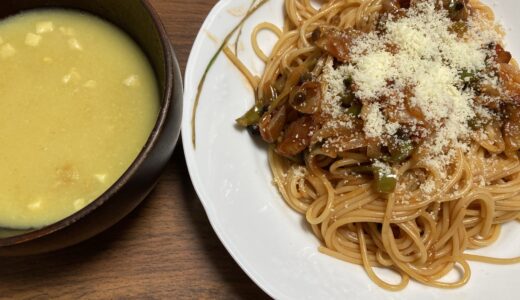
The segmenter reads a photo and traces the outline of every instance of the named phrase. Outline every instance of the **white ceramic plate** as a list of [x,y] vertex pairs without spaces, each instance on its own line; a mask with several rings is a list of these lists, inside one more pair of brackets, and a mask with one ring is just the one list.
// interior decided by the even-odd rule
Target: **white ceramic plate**
[[[250,0],[225,0],[218,3],[205,21],[193,47],[185,75],[184,115],[182,131],[185,154],[193,183],[215,231],[227,249],[248,275],[271,296],[277,299],[486,299],[514,299],[520,292],[520,266],[499,266],[471,263],[473,275],[468,285],[456,290],[443,290],[432,288],[413,282],[403,291],[395,293],[385,291],[370,281],[361,267],[333,259],[318,252],[319,242],[308,229],[302,217],[290,209],[284,202],[273,185],[265,148],[259,143],[255,143],[248,133],[235,128],[234,120],[250,108],[254,101],[253,94],[245,80],[224,55],[220,55],[208,76],[200,101],[197,119],[197,149],[191,143],[191,115],[198,83],[208,62],[226,35],[240,20],[250,4]],[[261,74],[264,65],[253,54],[249,40],[250,33],[255,25],[266,20],[281,25],[283,21],[283,0],[271,0],[245,24],[239,57],[256,74]],[[516,57],[520,57],[520,40],[514,39],[520,32],[520,2],[516,0],[501,0],[490,3],[508,32],[507,45]],[[505,257],[520,256],[520,226],[512,224],[504,228],[500,244],[482,252]],[[268,51],[275,41],[275,36],[260,34],[262,48]]]

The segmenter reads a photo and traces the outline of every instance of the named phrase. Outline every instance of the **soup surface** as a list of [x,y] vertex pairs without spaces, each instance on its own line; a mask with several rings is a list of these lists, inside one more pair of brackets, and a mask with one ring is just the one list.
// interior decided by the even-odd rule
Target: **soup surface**
[[138,46],[123,32],[114,26],[96,17],[78,12],[54,9],[27,12],[4,20],[0,24],[0,227],[24,229],[41,227],[58,221],[85,207],[109,188],[126,171],[143,147],[155,123],[160,105],[158,89],[153,71],[147,59]]

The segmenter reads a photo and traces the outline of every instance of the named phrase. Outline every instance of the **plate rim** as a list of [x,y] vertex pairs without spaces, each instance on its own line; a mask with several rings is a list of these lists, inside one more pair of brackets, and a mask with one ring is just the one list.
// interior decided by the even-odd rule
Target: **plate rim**
[[205,29],[219,11],[225,6],[231,3],[234,0],[219,0],[211,9],[198,31],[189,55],[185,70],[184,79],[183,104],[184,102],[181,130],[183,150],[190,178],[198,198],[203,206],[208,219],[213,230],[224,247],[245,274],[264,292],[270,297],[276,299],[288,299],[291,297],[275,287],[262,277],[253,267],[248,264],[234,245],[223,229],[210,204],[210,199],[206,198],[203,188],[203,184],[199,179],[199,174],[194,156],[194,151],[192,143],[191,113],[193,108],[193,99],[187,99],[187,82],[190,82],[189,77],[197,77],[194,74],[198,51],[204,38]]

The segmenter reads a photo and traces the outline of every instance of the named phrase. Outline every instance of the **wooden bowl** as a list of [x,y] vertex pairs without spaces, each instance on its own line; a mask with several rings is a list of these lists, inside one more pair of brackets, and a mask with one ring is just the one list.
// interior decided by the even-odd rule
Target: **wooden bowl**
[[172,154],[179,136],[182,107],[182,84],[178,64],[167,35],[158,16],[146,0],[2,0],[0,4],[0,18],[33,9],[58,7],[85,11],[98,16],[116,25],[132,37],[143,49],[155,71],[161,93],[161,109],[155,126],[143,150],[127,171],[111,188],[85,208],[73,215],[59,222],[38,230],[26,231],[0,230],[0,256],[21,256],[47,252],[70,246],[90,238],[112,226],[133,210],[147,195],[151,191]]

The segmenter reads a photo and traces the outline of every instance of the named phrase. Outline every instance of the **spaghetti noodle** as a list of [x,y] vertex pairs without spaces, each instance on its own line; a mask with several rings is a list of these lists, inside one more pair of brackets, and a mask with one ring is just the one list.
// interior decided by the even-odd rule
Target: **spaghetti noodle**
[[[381,287],[396,291],[405,288],[410,279],[435,287],[454,288],[464,285],[471,276],[468,261],[502,264],[519,263],[520,258],[500,259],[467,254],[465,250],[482,248],[496,242],[502,224],[520,219],[520,69],[502,45],[500,30],[496,27],[492,10],[477,0],[326,0],[318,9],[308,0],[285,0],[286,22],[282,30],[269,23],[260,23],[252,35],[254,51],[267,64],[262,76],[258,81],[226,47],[225,53],[247,77],[256,91],[256,105],[237,122],[270,143],[269,161],[276,185],[289,206],[306,217],[314,233],[322,242],[321,251],[336,258],[363,266],[372,280]],[[280,37],[269,56],[263,52],[255,40],[262,29],[270,31]],[[399,284],[387,283],[375,274],[373,267],[389,268],[402,276]],[[462,275],[454,282],[445,282],[441,279],[456,267]]]

